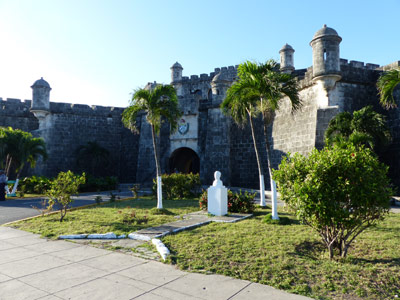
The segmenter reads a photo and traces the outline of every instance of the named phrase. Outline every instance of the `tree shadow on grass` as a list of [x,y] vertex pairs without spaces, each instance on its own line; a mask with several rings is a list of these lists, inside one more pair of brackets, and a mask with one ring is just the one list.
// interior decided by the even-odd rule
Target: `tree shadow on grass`
[[400,258],[380,259],[374,259],[356,258],[349,258],[348,257],[347,262],[354,265],[358,265],[373,264],[373,265],[378,264],[383,264],[387,266],[388,267],[399,267],[400,265]]
[[295,252],[289,253],[290,254],[294,256],[297,256],[314,260],[316,260],[320,259],[322,253],[326,251],[326,248],[321,242],[317,241],[304,241],[294,246],[296,247],[295,248]]

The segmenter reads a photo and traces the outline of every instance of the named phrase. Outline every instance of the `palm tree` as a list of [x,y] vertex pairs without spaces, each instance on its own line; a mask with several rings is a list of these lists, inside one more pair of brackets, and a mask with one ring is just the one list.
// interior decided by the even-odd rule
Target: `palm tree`
[[385,116],[374,111],[372,106],[367,106],[357,111],[354,111],[352,115],[350,112],[343,112],[338,114],[330,121],[325,134],[325,141],[327,145],[331,145],[336,144],[341,145],[349,142],[357,146],[363,145],[368,147],[377,152],[389,144],[391,140],[391,134],[386,124],[386,120]]
[[247,61],[241,65],[239,76],[239,81],[243,89],[250,90],[253,97],[258,97],[256,112],[257,110],[262,116],[268,168],[270,179],[272,195],[272,219],[278,219],[277,208],[277,203],[276,186],[275,182],[272,178],[271,147],[268,136],[268,126],[273,122],[275,111],[279,110],[279,105],[285,96],[291,103],[292,113],[301,107],[301,101],[298,94],[297,84],[294,78],[289,74],[279,72],[279,64],[273,60],[269,60],[264,64],[259,64]]
[[[82,168],[89,167],[91,175],[96,176],[96,173],[104,170],[106,166],[108,166],[110,154],[108,150],[100,145],[95,141],[91,141],[84,145],[80,145],[75,151],[77,157],[76,161],[79,167],[84,167]],[[101,170],[97,167],[102,166]]]
[[13,130],[10,126],[9,128],[0,128],[0,163],[5,166],[6,177],[9,177],[11,170],[14,169],[16,173],[16,179],[18,179],[26,164],[29,163],[32,168],[34,168],[39,157],[47,159],[46,145],[42,138],[34,138],[30,133],[17,129]]
[[397,105],[393,95],[394,90],[400,83],[400,69],[393,69],[391,70],[386,72],[381,75],[377,82],[377,86],[380,96],[380,101],[381,105],[387,109],[397,107]]
[[228,89],[226,97],[222,103],[221,108],[224,113],[231,116],[235,123],[242,127],[249,121],[250,125],[253,143],[255,151],[257,164],[259,173],[260,195],[260,206],[266,206],[265,197],[264,172],[257,145],[257,142],[254,130],[254,121],[253,119],[257,117],[258,111],[256,110],[257,106],[257,102],[259,99],[259,93],[247,86],[245,81],[240,79],[243,77],[244,64],[240,64],[238,68],[238,76],[239,80],[237,81]]
[[170,85],[158,85],[153,89],[139,89],[135,91],[130,102],[130,106],[123,111],[122,118],[123,125],[135,133],[138,133],[138,129],[136,124],[136,120],[140,112],[144,112],[147,120],[151,127],[152,137],[156,167],[157,185],[157,208],[162,209],[162,189],[161,176],[160,161],[156,139],[156,137],[160,132],[162,122],[169,121],[172,133],[177,130],[177,121],[181,116],[182,114],[178,107],[178,101],[175,89]]

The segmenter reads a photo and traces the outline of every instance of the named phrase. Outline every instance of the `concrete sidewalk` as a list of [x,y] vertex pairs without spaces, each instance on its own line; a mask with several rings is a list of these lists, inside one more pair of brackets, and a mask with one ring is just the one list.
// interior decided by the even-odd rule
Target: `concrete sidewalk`
[[0,299],[4,300],[11,299],[41,299],[45,300],[58,299],[116,299],[120,300],[127,299],[186,299],[282,299],[293,300],[310,298],[286,293],[271,287],[219,275],[207,275],[183,272],[172,266],[149,260],[145,260],[137,257],[64,241],[49,241],[33,234],[6,227],[0,227]]

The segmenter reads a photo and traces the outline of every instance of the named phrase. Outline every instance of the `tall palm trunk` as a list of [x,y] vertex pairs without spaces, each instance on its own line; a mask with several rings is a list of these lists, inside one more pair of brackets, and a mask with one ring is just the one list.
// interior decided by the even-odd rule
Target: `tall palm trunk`
[[255,136],[253,120],[251,114],[248,109],[248,111],[249,119],[254,146],[258,168],[259,174],[260,194],[260,206],[264,207],[266,206],[265,195],[264,173],[264,172],[260,161],[258,149]]
[[9,177],[9,174],[12,162],[12,156],[11,156],[8,154],[6,158],[6,162],[5,171],[6,176]]
[[152,134],[152,138],[154,151],[156,167],[157,188],[157,207],[158,209],[162,209],[163,208],[162,201],[162,187],[161,172],[159,160],[158,150],[156,142],[156,136],[155,132],[154,125],[151,125]]
[[270,152],[271,152],[271,148],[268,137],[268,128],[270,116],[269,116],[264,111],[263,115],[264,125],[263,127],[266,146],[267,160],[268,169],[270,178],[271,193],[272,211],[272,219],[276,220],[280,219],[279,218],[277,211],[277,197],[276,184],[274,180],[272,178],[272,166]]

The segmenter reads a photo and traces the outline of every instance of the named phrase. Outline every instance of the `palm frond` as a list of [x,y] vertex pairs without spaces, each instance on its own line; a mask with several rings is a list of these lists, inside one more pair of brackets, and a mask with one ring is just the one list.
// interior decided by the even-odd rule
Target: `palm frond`
[[382,74],[378,80],[377,82],[377,86],[380,96],[380,102],[383,107],[387,109],[397,107],[397,104],[393,94],[394,90],[400,83],[400,69],[393,69]]

